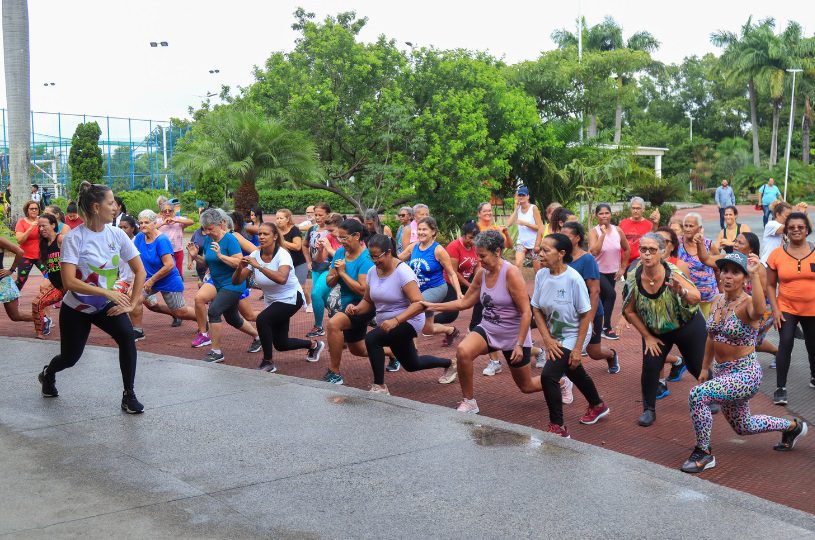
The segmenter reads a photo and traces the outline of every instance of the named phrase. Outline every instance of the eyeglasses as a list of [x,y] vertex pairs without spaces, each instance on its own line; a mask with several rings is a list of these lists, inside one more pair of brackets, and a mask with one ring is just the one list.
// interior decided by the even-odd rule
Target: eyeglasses
[[398,217],[407,217],[407,214],[398,214]]
[[635,206],[630,207],[631,211],[642,211],[643,209],[643,207]]
[[791,225],[787,226],[787,228],[788,231],[799,230],[806,230],[806,226],[804,225]]
[[659,252],[659,248],[651,247],[646,247],[640,246],[638,251],[642,254],[655,254]]
[[345,242],[351,236],[336,236],[337,240],[341,242]]
[[374,255],[370,255],[372,259],[373,260],[377,261],[390,252],[390,250],[387,250],[375,256]]

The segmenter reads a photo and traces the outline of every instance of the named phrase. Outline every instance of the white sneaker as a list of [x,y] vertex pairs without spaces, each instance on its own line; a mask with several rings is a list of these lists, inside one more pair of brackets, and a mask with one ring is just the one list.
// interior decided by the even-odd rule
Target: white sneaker
[[536,355],[536,359],[535,366],[537,368],[542,368],[545,366],[546,360],[546,353],[545,349],[541,348],[540,352]]
[[463,399],[459,404],[456,411],[472,414],[479,414],[479,409],[475,399]]
[[564,377],[563,380],[565,382],[561,382],[560,387],[562,399],[562,404],[570,404],[574,401],[573,390],[573,383],[566,377]]
[[311,304],[307,304],[305,307],[305,312],[308,313],[313,313],[313,308]]
[[375,393],[387,395],[391,395],[390,394],[389,390],[385,384],[380,385],[374,384],[372,384],[369,390],[370,392]]
[[483,375],[488,376],[493,376],[497,374],[502,372],[502,367],[500,361],[494,360],[490,360],[487,366],[483,371]]

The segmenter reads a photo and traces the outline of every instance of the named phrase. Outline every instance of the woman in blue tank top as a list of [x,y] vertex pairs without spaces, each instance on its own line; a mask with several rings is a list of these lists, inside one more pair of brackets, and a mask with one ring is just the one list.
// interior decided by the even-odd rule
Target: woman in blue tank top
[[[433,303],[443,302],[447,293],[447,284],[444,278],[446,272],[459,300],[463,297],[458,279],[447,251],[435,240],[438,233],[438,226],[434,218],[428,216],[419,221],[417,228],[418,241],[399,254],[399,258],[407,263],[417,276],[420,290],[425,301]],[[433,312],[427,312],[425,324],[422,331],[424,335],[445,334],[445,345],[450,345],[460,332],[454,327],[433,323]]]

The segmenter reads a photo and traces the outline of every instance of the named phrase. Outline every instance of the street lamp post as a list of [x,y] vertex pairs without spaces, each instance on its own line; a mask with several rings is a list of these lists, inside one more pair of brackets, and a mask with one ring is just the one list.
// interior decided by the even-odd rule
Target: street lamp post
[[795,102],[794,104],[795,89],[796,73],[804,71],[798,67],[793,69],[786,69],[787,72],[792,73],[793,77],[791,93],[790,114],[786,152],[786,160],[784,184],[784,201],[787,197],[787,192],[789,169],[789,165],[791,146],[791,140],[793,127],[794,111]]

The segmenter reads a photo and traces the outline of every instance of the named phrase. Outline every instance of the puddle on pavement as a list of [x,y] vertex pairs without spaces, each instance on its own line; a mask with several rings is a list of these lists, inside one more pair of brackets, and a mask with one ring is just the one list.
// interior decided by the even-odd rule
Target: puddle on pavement
[[353,406],[362,405],[368,403],[368,401],[364,399],[358,397],[352,396],[336,395],[332,395],[327,397],[328,402],[333,404],[344,405],[355,405]]
[[470,434],[476,445],[488,447],[497,446],[515,446],[522,447],[537,448],[542,445],[542,441],[536,437],[520,433],[484,425],[474,424],[470,426]]

